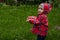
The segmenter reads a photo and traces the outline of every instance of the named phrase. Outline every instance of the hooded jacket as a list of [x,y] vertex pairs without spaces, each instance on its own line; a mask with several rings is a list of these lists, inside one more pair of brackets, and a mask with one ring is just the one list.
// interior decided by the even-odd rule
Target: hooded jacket
[[39,14],[38,15],[36,19],[37,20],[32,20],[28,21],[32,24],[33,24],[33,26],[31,30],[32,33],[38,35],[42,36],[46,36],[47,35],[48,27],[48,20],[47,15],[50,10],[51,12],[52,7],[49,8],[48,4],[44,3],[42,3],[44,7],[44,11],[45,10],[43,13]]

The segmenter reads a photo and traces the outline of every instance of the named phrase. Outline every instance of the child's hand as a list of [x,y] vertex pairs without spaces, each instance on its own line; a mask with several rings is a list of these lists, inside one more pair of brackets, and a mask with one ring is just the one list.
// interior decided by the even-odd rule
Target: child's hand
[[28,17],[26,21],[29,22],[30,18],[29,20]]
[[25,21],[29,22],[31,20],[35,20],[36,18],[36,16],[28,16],[27,20]]
[[29,22],[30,18],[28,17],[26,21]]

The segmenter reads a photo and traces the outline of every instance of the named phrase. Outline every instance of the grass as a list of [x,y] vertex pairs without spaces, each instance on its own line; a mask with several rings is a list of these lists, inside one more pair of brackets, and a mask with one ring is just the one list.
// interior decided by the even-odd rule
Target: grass
[[[36,40],[36,35],[35,35],[31,33],[30,34],[30,29],[32,26],[32,25],[26,22],[26,18],[31,15],[35,15],[36,17],[37,13],[37,6],[33,6],[27,5],[29,6],[22,5],[24,6],[17,6],[19,7],[13,6],[8,6],[0,7],[0,40]],[[49,29],[48,34],[46,40],[59,40],[60,38],[60,31],[55,28],[55,26],[59,26],[58,25],[60,26],[60,18],[59,20],[60,16],[59,12],[60,14],[60,9],[54,8],[53,9],[48,15],[49,23]]]

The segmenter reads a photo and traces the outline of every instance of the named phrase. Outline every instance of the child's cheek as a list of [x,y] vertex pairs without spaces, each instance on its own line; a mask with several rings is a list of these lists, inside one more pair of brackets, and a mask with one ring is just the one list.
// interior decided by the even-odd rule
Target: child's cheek
[[44,12],[43,8],[41,11],[42,12]]
[[38,12],[42,11],[40,10],[42,9],[38,9]]
[[42,13],[44,10],[38,9],[38,12]]

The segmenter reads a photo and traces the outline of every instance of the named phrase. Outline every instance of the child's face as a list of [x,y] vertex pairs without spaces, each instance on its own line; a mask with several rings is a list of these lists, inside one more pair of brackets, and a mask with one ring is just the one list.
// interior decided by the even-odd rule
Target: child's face
[[42,5],[39,5],[38,8],[38,14],[40,14],[44,11]]

